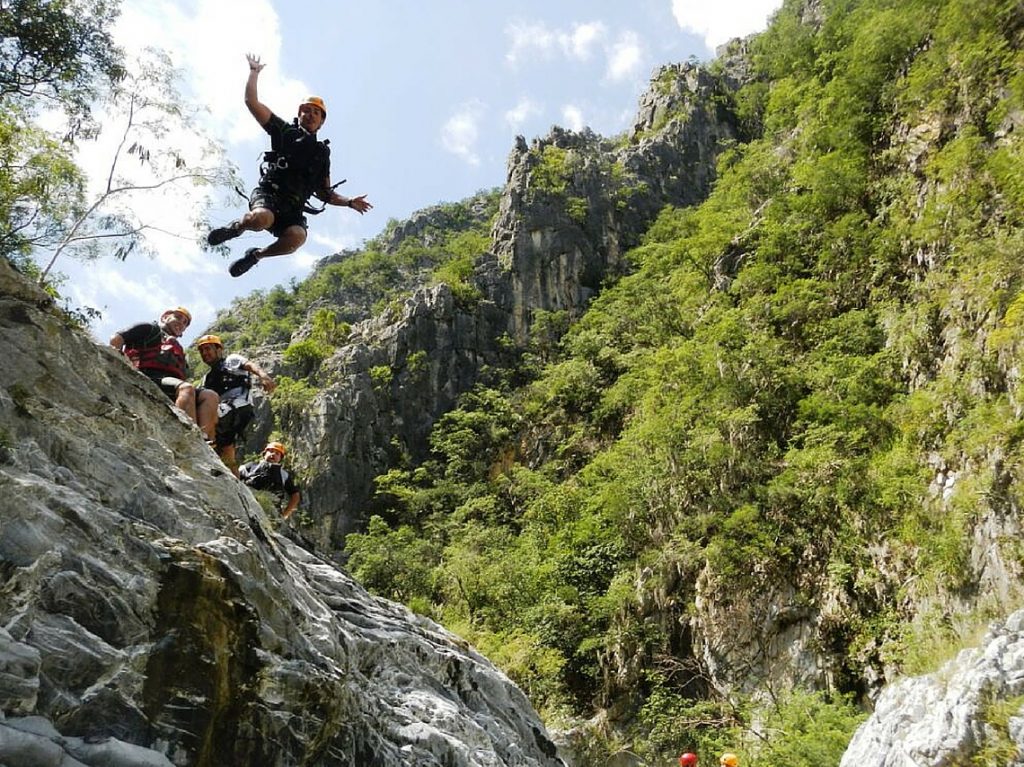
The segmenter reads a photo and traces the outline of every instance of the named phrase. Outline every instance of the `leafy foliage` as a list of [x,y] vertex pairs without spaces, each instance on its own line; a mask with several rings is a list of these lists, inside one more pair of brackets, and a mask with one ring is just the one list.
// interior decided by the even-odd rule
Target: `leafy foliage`
[[32,99],[57,103],[74,115],[81,117],[87,114],[91,99],[103,82],[116,82],[124,76],[122,53],[112,40],[111,31],[119,10],[119,3],[107,0],[6,0],[0,8],[0,37],[5,43],[0,49],[0,103]]

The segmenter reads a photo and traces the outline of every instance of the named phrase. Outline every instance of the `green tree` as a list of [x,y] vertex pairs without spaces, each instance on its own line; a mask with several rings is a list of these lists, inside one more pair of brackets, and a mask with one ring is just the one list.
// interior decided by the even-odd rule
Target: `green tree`
[[[111,120],[105,130],[98,130],[91,140],[98,141],[111,132],[112,144],[98,189],[88,192],[71,211],[59,211],[39,205],[44,218],[51,219],[51,226],[44,231],[37,228],[30,242],[47,256],[39,280],[45,279],[62,253],[71,253],[83,258],[96,258],[113,244],[115,257],[122,260],[135,250],[151,251],[153,246],[147,235],[158,232],[189,240],[203,224],[202,217],[206,191],[211,187],[226,187],[234,182],[234,169],[227,161],[220,145],[204,132],[196,110],[180,96],[177,74],[166,54],[151,48],[134,62],[128,75],[108,90],[102,103]],[[175,207],[196,211],[191,232],[168,229],[169,208],[161,196],[170,191],[175,195]],[[146,204],[157,209],[147,213]],[[57,220],[53,213],[65,213]]]
[[124,77],[123,55],[110,34],[121,6],[118,0],[0,0],[0,88],[0,102],[6,110],[10,103],[32,100],[42,106],[57,106],[80,118],[88,114],[91,103],[99,88]]
[[[0,129],[0,254],[24,269],[37,271],[28,257],[34,243],[58,239],[62,222],[72,216],[83,197],[85,178],[74,159],[73,141],[93,134],[96,124],[90,120],[90,108],[100,92],[117,84],[125,75],[123,55],[110,36],[120,3],[107,0],[0,0]],[[50,135],[32,121],[42,110],[62,111],[69,120],[64,136]]]

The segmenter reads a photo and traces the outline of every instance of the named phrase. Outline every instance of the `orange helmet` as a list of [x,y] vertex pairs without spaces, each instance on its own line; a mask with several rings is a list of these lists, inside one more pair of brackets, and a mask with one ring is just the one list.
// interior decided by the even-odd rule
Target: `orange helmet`
[[300,103],[300,106],[307,105],[313,106],[320,110],[323,116],[323,121],[325,122],[327,118],[327,111],[325,103],[321,97],[317,96],[308,96],[304,101]]
[[274,450],[280,453],[283,458],[286,454],[286,449],[283,443],[275,441],[267,443],[264,449],[264,453],[268,450]]
[[190,324],[192,320],[192,317],[189,311],[185,307],[178,307],[168,308],[162,313],[161,317],[169,313],[178,313],[185,317],[187,324]]
[[729,752],[721,754],[720,761],[721,767],[738,767],[739,763],[739,760],[736,754]]
[[214,345],[219,347],[223,347],[223,343],[219,336],[208,334],[200,337],[196,342],[197,349],[205,345]]
[[679,765],[682,767],[695,767],[698,763],[698,759],[697,755],[691,752],[683,753],[679,758]]

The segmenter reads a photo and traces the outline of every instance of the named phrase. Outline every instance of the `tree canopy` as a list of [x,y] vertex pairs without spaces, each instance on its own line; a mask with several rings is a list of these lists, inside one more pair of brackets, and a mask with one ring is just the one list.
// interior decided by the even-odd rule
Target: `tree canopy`
[[119,12],[118,0],[0,0],[0,102],[42,102],[40,106],[57,106],[81,116],[88,113],[91,101],[101,85],[121,79],[125,73],[122,52],[111,37],[111,30]]

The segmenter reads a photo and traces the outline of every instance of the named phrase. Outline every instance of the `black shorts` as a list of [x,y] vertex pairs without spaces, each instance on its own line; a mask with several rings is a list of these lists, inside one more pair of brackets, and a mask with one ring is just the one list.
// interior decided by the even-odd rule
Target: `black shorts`
[[157,384],[166,395],[172,400],[177,400],[177,389],[185,382],[181,379],[158,372],[148,371],[139,371],[144,373],[150,380]]
[[308,230],[308,223],[301,206],[296,206],[293,199],[286,199],[275,189],[264,186],[257,186],[252,192],[249,199],[249,209],[264,208],[271,211],[274,215],[274,222],[269,230],[274,236],[279,237],[289,228],[296,225]]
[[231,410],[219,418],[216,431],[216,447],[222,448],[234,445],[252,420],[254,413],[253,405],[245,405]]

